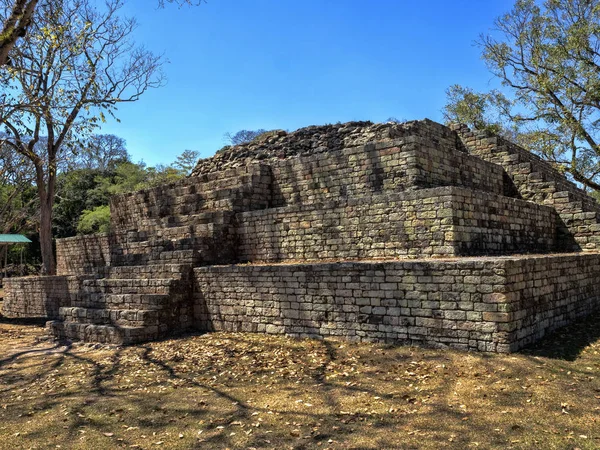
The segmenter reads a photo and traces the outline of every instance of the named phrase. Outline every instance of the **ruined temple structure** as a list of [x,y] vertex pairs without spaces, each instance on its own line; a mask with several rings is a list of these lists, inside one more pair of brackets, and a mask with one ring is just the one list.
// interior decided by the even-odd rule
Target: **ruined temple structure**
[[313,337],[334,336],[353,340],[393,342],[496,352],[512,352],[592,311],[600,302],[600,205],[542,159],[499,137],[424,120],[397,124],[348,123],[269,133],[249,144],[222,149],[212,158],[200,160],[191,177],[176,183],[114,197],[111,202],[112,233],[57,240],[58,276],[11,279],[6,284],[5,315],[9,317],[48,317],[50,330],[57,338],[129,345],[188,330],[261,332]]

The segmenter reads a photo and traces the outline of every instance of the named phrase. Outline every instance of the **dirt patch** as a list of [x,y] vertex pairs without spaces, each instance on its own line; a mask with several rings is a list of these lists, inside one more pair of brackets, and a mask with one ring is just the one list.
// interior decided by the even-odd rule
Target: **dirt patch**
[[45,331],[39,326],[0,324],[0,448],[182,448],[330,448],[335,449],[358,448],[570,448],[591,449],[600,447],[600,314],[560,332],[525,353],[509,356],[331,341],[303,340],[262,335],[217,333],[191,336],[125,348],[82,346],[65,347],[38,341]]

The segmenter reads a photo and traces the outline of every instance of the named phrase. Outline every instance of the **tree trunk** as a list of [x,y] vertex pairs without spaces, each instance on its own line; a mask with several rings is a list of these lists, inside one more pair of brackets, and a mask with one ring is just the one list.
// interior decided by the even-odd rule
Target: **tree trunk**
[[42,162],[39,160],[34,163],[36,170],[36,181],[40,206],[40,225],[39,232],[42,261],[42,275],[55,275],[56,271],[56,267],[53,248],[52,223],[52,213],[54,198],[56,174],[51,161],[50,165],[47,176],[44,176],[44,167]]
[[48,194],[44,198],[40,198],[40,227],[39,232],[42,260],[42,275],[54,275],[56,272],[56,267],[53,248],[52,223],[52,210],[53,198],[49,198]]
[[38,0],[16,0],[10,15],[5,22],[0,37],[0,65],[5,65],[9,59],[9,54],[19,38],[25,36],[27,28],[30,23],[36,7]]

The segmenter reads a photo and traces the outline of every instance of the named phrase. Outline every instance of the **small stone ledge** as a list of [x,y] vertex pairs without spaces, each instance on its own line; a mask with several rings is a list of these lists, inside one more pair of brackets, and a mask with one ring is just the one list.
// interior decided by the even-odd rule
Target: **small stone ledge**
[[43,318],[51,320],[58,318],[59,308],[65,306],[69,306],[77,297],[82,288],[84,281],[90,279],[90,275],[59,275],[57,276],[42,276],[11,278],[5,280],[5,296],[2,307],[2,314],[9,318]]

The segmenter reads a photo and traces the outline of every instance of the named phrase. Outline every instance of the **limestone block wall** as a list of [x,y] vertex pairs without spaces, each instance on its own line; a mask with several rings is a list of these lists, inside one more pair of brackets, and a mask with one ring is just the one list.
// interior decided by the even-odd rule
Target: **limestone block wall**
[[54,319],[58,318],[58,311],[60,307],[67,306],[76,299],[85,279],[86,281],[90,276],[45,276],[41,277],[33,277],[11,278],[4,280],[5,295],[2,307],[2,315],[11,318],[41,318]]
[[559,228],[559,245],[562,251],[597,251],[600,247],[600,205],[592,198],[546,161],[523,148],[500,137],[481,131],[472,131],[463,125],[452,126],[470,153],[488,161],[502,166],[506,172],[506,191],[530,201],[553,206],[558,212],[561,221]]
[[[519,194],[525,199],[538,202],[544,202],[553,191],[567,191],[585,201],[593,204],[593,200],[582,191],[573,183],[567,180],[564,175],[555,169],[551,164],[524,148],[503,138],[484,131],[472,131],[465,125],[452,125],[451,129],[455,130],[470,153],[500,166],[515,164],[532,164],[536,173],[543,173],[544,179],[537,183],[525,183],[521,185],[520,181],[535,181],[528,178],[528,174],[523,174],[525,178],[517,176],[515,181],[520,185]],[[548,182],[557,184],[556,190],[548,190]],[[546,186],[541,185],[545,182]]]
[[515,350],[537,341],[551,331],[566,325],[600,307],[600,254],[579,254],[555,255],[508,259],[505,266],[506,278],[506,292],[497,298],[509,304],[506,329],[512,334],[511,348]]
[[200,263],[204,264],[234,262],[236,237],[233,227],[234,213],[221,211],[208,214],[205,220],[209,223],[162,228],[150,231],[135,231],[98,234],[61,239],[57,240],[56,252],[57,264],[57,275],[67,275],[100,274],[109,266],[133,265],[155,263]]
[[267,166],[256,163],[246,166],[184,179],[177,182],[163,185],[153,188],[111,197],[111,224],[113,231],[118,232],[133,230],[151,230],[171,225],[174,218],[193,217],[207,212],[228,210],[239,211],[264,208],[269,205],[271,193],[270,171]]
[[600,254],[565,254],[526,257],[468,258],[443,261],[429,260],[395,262],[280,265],[213,266],[194,269],[195,289],[195,316],[199,326],[206,330],[242,331],[317,337],[336,336],[365,341],[399,342],[451,347],[468,350],[504,352],[515,351],[581,316],[591,313],[600,303]]
[[56,250],[57,274],[62,275],[80,275],[92,273],[98,268],[111,265],[111,249],[114,244],[114,236],[107,233],[99,233],[94,235],[80,236],[56,240]]
[[498,194],[502,194],[504,190],[503,171],[501,167],[487,162],[459,151],[453,147],[435,148],[433,144],[415,136],[409,136],[401,140],[387,141],[342,149],[338,151],[290,158],[282,161],[270,161],[273,181],[272,206],[290,205],[300,203],[306,204],[351,197],[359,197],[373,193],[392,192],[441,186],[461,186]]
[[448,262],[403,262],[257,266],[228,266],[195,268],[195,299],[196,317],[201,327],[208,330],[242,331],[317,337],[337,336],[362,341],[378,341],[449,346],[462,349],[507,352],[510,348],[510,335],[500,329],[495,314],[503,310],[503,305],[487,301],[486,294],[503,282],[501,262],[471,260]]
[[431,257],[519,252],[541,252],[554,250],[556,225],[555,212],[551,208],[501,196],[454,187],[445,187],[401,193],[354,198],[338,202],[327,202],[315,205],[302,205],[241,213],[237,214],[238,230],[238,259],[242,261],[271,261],[333,259],[361,259],[411,257]]
[[369,143],[411,138],[416,138],[437,149],[455,148],[464,151],[462,143],[455,133],[447,127],[427,119],[402,123],[390,123],[352,122],[302,128],[290,133],[280,130],[269,132],[249,143],[220,149],[213,157],[199,160],[192,174],[194,176],[209,174],[226,169],[241,167],[258,160],[271,162],[297,156],[305,156],[336,152],[344,148],[358,147]]

